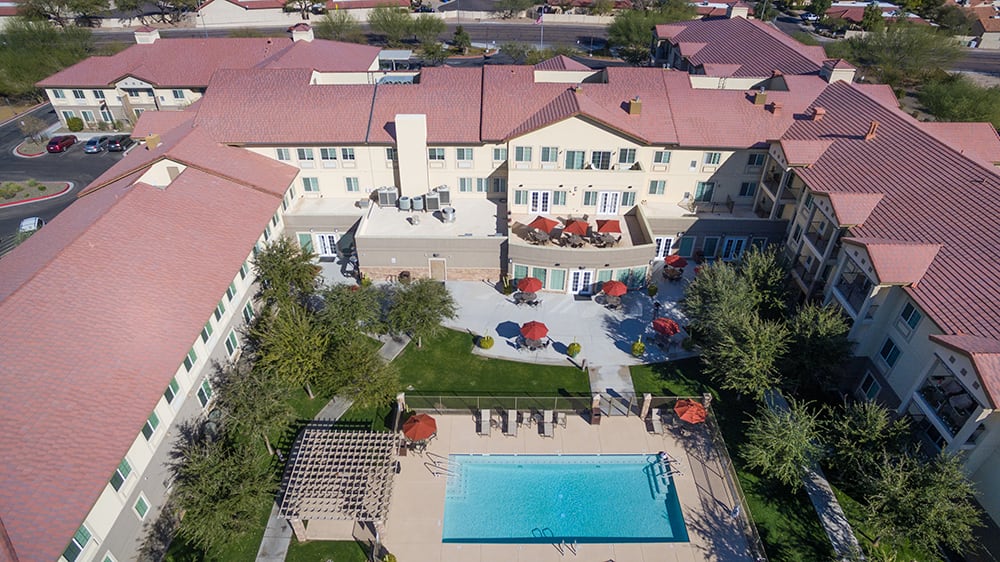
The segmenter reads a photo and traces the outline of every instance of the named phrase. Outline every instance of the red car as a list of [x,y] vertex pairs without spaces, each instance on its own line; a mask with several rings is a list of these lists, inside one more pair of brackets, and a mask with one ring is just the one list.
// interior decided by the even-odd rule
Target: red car
[[58,136],[51,138],[47,146],[47,151],[50,153],[57,153],[64,152],[77,142],[77,137],[73,135],[65,135],[63,136]]

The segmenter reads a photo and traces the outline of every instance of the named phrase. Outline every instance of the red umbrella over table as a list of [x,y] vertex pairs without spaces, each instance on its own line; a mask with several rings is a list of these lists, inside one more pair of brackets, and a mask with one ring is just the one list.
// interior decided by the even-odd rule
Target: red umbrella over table
[[519,291],[527,293],[534,293],[542,289],[542,283],[539,279],[532,277],[527,277],[518,281],[517,286]]
[[572,220],[567,222],[563,230],[564,233],[569,234],[576,234],[581,236],[585,236],[588,233],[589,225],[587,221],[577,220]]
[[602,291],[609,296],[623,296],[627,291],[627,286],[620,281],[614,280],[603,282]]
[[524,338],[532,340],[539,340],[543,338],[547,335],[548,331],[547,327],[543,323],[535,321],[531,321],[522,326],[520,331]]
[[665,265],[678,268],[683,268],[687,266],[687,262],[686,259],[676,254],[666,256],[664,260]]
[[621,229],[620,225],[619,220],[613,219],[601,219],[597,221],[597,233],[621,233]]
[[663,317],[655,318],[652,324],[653,329],[658,333],[669,337],[678,334],[680,331],[680,326],[672,319]]
[[551,231],[559,225],[558,221],[542,216],[538,216],[531,222],[527,226],[531,228],[540,230],[546,233],[551,233]]
[[703,405],[690,399],[679,399],[675,405],[674,411],[680,419],[689,423],[694,424],[705,422],[707,413]]
[[428,414],[416,414],[408,419],[403,425],[403,432],[404,436],[413,441],[422,441],[428,439],[437,433],[436,420]]

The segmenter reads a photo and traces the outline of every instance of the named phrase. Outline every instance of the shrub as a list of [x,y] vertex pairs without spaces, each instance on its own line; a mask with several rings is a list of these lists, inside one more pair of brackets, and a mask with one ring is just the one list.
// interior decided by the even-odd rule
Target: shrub
[[494,344],[494,340],[491,336],[487,335],[479,338],[478,343],[479,347],[485,350],[491,349]]
[[13,182],[4,182],[0,187],[0,197],[3,197],[5,199],[11,199],[24,189],[20,184]]
[[383,558],[382,557],[382,562],[397,562],[397,558],[392,554],[387,552]]
[[84,127],[84,123],[82,119],[78,117],[73,117],[66,120],[67,128],[72,132],[77,132],[82,131]]
[[647,287],[647,292],[650,297],[654,297],[657,295],[658,291],[658,287],[655,283],[650,283]]
[[41,186],[40,182],[34,179],[30,179],[25,182],[25,184],[30,188],[37,188]]
[[372,278],[370,278],[366,276],[362,276],[360,283],[361,288],[367,288],[371,287],[373,283],[371,279]]
[[110,128],[108,123],[104,121],[100,121],[97,125],[97,129],[100,131],[106,131]]
[[631,352],[634,357],[641,357],[645,352],[646,347],[644,343],[640,339],[633,343],[631,348]]
[[45,192],[47,189],[48,188],[44,185],[38,184],[36,187],[39,192]]
[[572,358],[576,357],[580,353],[582,349],[581,344],[577,342],[573,342],[567,346],[567,355]]

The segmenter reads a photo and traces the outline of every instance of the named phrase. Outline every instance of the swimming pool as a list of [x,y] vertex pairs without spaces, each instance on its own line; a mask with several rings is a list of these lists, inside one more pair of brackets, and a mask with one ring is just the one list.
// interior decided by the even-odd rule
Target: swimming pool
[[448,543],[546,543],[563,541],[585,543],[660,542],[686,542],[688,537],[672,477],[666,474],[656,455],[451,455],[452,473],[447,484],[442,541]]

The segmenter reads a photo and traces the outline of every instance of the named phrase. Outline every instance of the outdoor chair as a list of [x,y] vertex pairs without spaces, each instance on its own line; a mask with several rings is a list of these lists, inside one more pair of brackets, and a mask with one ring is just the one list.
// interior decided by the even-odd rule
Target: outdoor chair
[[554,438],[554,424],[550,421],[542,421],[539,425],[541,434],[543,437],[547,437]]
[[489,409],[481,409],[479,412],[477,422],[477,433],[481,436],[490,436],[491,428],[492,416]]
[[564,412],[556,412],[555,417],[553,421],[560,426],[566,429],[567,423],[567,414]]
[[650,420],[650,433],[658,435],[663,435],[663,425],[661,417],[659,412],[654,408],[650,415],[649,422]]
[[508,436],[517,437],[517,414],[516,410],[506,410],[506,417],[504,429],[504,434]]

